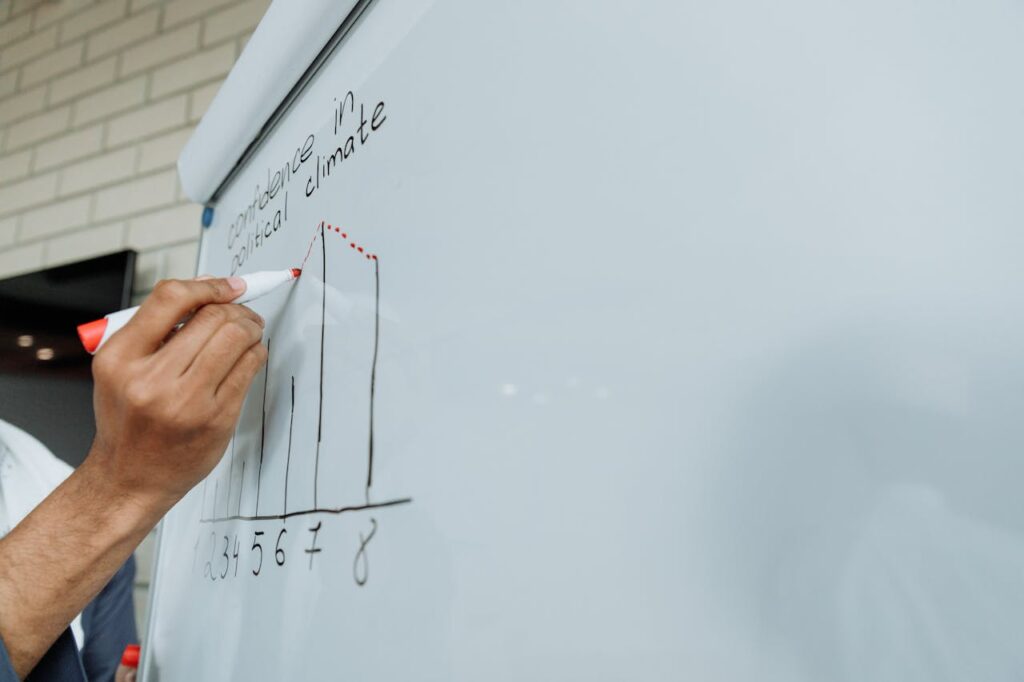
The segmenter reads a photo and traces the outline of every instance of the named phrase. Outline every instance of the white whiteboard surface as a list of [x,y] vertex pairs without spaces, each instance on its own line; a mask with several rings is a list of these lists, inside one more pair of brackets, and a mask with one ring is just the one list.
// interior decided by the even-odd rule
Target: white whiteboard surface
[[[171,512],[163,526],[146,647],[146,680],[1009,680],[1024,670],[1024,524],[1022,411],[1024,91],[1016,85],[1024,53],[1024,5],[1008,2],[538,2],[378,0],[220,200],[201,249],[200,271],[219,274],[306,265],[299,284],[252,305],[269,320],[270,370],[256,379],[236,438],[218,468]],[[351,136],[353,151],[306,197],[317,163]],[[310,154],[262,209],[260,197],[278,170],[300,158],[311,133]],[[230,226],[255,198],[258,219],[229,240]],[[383,122],[359,140],[360,103],[368,120],[381,101]],[[332,112],[351,90],[354,103],[335,132]],[[373,410],[372,486],[368,484],[371,406]]]

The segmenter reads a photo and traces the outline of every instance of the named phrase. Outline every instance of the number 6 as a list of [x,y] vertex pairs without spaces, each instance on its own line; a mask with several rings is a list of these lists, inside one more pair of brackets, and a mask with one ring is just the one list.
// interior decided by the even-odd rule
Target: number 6
[[282,528],[278,536],[277,541],[275,548],[275,557],[276,561],[279,566],[284,565],[285,561],[285,554],[284,550],[280,547],[280,543],[281,539],[286,532],[286,529]]

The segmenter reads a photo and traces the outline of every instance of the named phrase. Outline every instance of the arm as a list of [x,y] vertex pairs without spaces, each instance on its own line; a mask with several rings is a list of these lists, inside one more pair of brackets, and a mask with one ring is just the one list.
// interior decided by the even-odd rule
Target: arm
[[[26,676],[74,618],[110,579],[163,514],[214,467],[226,448],[250,383],[267,358],[261,342],[263,320],[244,306],[227,304],[245,289],[239,278],[161,282],[128,325],[110,339],[93,361],[97,434],[89,455],[78,469],[0,542],[0,634],[15,672]],[[197,308],[198,312],[183,329],[166,340],[178,321]]]

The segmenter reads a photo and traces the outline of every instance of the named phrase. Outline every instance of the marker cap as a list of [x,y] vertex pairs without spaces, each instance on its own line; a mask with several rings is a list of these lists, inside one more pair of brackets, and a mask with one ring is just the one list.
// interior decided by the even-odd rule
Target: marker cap
[[131,668],[138,668],[140,657],[140,645],[136,644],[128,644],[123,653],[121,661],[121,665]]
[[108,322],[107,318],[102,318],[78,326],[77,331],[84,347],[90,354],[95,353],[103,338],[107,328]]

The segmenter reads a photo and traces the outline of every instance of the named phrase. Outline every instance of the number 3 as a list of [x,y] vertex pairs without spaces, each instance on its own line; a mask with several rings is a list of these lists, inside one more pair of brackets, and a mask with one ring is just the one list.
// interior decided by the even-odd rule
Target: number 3
[[226,534],[224,537],[224,548],[222,556],[224,557],[225,562],[223,571],[221,573],[221,579],[225,578],[228,572],[230,559],[228,552],[229,540],[228,536]]

